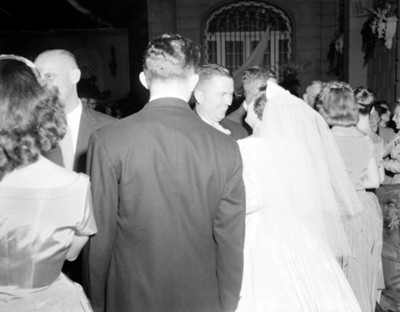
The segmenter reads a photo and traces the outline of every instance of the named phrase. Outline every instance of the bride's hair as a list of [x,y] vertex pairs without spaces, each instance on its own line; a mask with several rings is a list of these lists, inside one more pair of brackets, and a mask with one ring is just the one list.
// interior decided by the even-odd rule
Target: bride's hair
[[356,125],[358,121],[358,109],[354,99],[353,91],[349,84],[343,82],[333,81],[331,82],[325,83],[320,93],[317,105],[319,112],[330,126],[335,126],[348,127]]
[[46,151],[55,146],[61,138],[65,135],[66,127],[66,120],[62,105],[58,99],[58,95],[56,90],[49,90],[40,84],[37,74],[31,63],[21,57],[0,55],[0,180],[8,173],[21,166],[27,165],[36,161],[42,151]]

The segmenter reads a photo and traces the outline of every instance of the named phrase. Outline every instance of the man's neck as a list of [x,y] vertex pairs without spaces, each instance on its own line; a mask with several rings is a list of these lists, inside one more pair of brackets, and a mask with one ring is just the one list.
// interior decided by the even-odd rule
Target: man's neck
[[172,81],[173,82],[164,83],[156,82],[151,85],[150,90],[150,100],[151,100],[163,97],[174,97],[179,98],[187,102],[189,101],[192,91],[193,90],[188,90],[188,89],[184,84]]
[[371,132],[371,129],[369,121],[369,117],[367,116],[359,115],[359,120],[357,124],[357,128],[358,128],[364,132],[367,133]]
[[67,102],[65,104],[65,113],[68,114],[75,110],[79,105],[80,103],[80,99],[78,97],[74,97],[72,98],[67,100]]
[[202,111],[199,105],[196,105],[195,109],[197,113],[200,117],[202,120],[211,125],[214,126],[219,123],[218,121],[214,121]]

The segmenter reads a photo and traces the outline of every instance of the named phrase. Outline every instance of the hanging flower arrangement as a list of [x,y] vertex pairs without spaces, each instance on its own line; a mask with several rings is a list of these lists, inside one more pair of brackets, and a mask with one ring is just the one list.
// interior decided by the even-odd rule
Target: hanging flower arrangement
[[386,0],[378,2],[373,8],[367,10],[369,11],[370,15],[366,22],[365,22],[361,31],[362,37],[362,50],[364,53],[364,66],[368,63],[369,59],[373,56],[377,40],[385,44],[386,48],[391,49],[392,45],[393,37],[394,37],[397,25],[397,17],[395,14],[395,10],[392,6],[391,1]]
[[327,56],[327,58],[329,62],[329,68],[328,75],[330,75],[338,77],[342,77],[343,71],[343,50],[344,46],[343,39],[344,36],[343,33],[339,33],[337,32],[334,39],[330,42],[329,50]]

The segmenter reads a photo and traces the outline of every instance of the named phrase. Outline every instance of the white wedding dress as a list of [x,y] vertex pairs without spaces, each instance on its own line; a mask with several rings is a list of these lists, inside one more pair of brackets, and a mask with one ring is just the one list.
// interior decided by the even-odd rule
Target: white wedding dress
[[[320,130],[315,124],[321,121],[318,115],[278,86],[269,83],[267,89],[267,103],[264,110],[263,123],[268,122],[262,131],[268,130],[269,134],[255,135],[238,141],[243,161],[243,176],[246,193],[246,231],[244,253],[244,266],[242,288],[237,312],[361,312],[360,307],[338,261],[346,258],[348,244],[342,228],[333,219],[340,214],[337,207],[326,208],[340,192],[333,184],[328,175],[321,172],[324,168],[324,163],[318,163],[322,156],[306,143],[310,138],[314,143]],[[336,242],[323,233],[325,226],[337,229]],[[285,130],[280,129],[279,121],[284,111],[285,115]],[[331,248],[342,244],[342,248]],[[265,115],[274,112],[273,117]]]
[[310,312],[317,311],[332,312],[361,311],[352,291],[342,270],[330,249],[316,238],[300,220],[290,213],[290,202],[286,189],[271,189],[270,201],[263,205],[264,198],[260,185],[257,163],[268,160],[262,158],[256,138],[250,138],[239,141],[244,167],[244,180],[246,192],[246,230],[244,256],[244,268],[241,295],[237,312],[256,312],[260,311],[287,312]]

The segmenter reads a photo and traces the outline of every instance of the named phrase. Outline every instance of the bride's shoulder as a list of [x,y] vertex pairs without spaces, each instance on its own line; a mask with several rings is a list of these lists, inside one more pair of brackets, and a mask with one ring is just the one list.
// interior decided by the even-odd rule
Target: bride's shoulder
[[253,159],[255,157],[260,153],[258,151],[260,143],[259,145],[258,143],[260,139],[256,137],[248,137],[244,139],[242,139],[237,141],[238,143],[242,158],[242,159],[249,160]]
[[260,138],[252,136],[250,136],[245,138],[237,141],[240,148],[252,148],[254,146],[259,145],[256,143],[260,141]]

